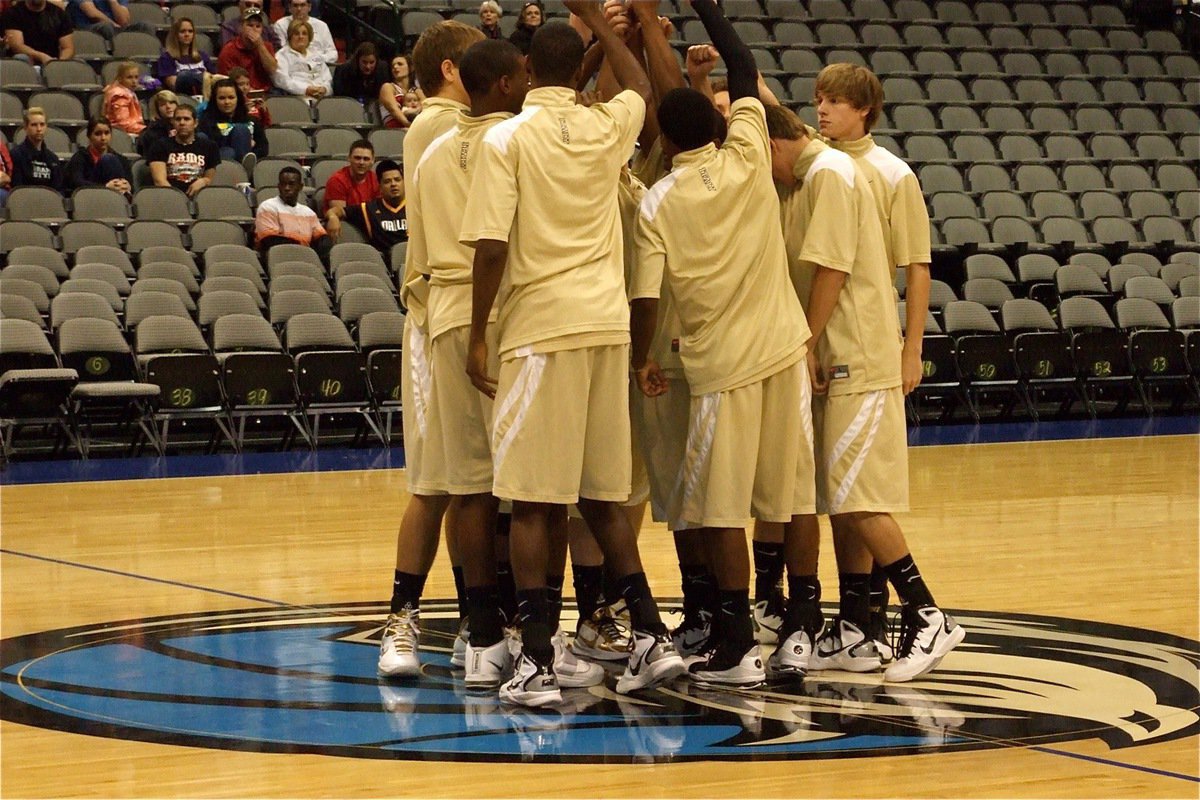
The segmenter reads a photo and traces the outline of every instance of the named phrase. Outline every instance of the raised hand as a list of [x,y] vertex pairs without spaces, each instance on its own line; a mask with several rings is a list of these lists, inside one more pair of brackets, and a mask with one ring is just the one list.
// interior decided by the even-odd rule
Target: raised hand
[[720,56],[716,48],[709,44],[701,44],[688,47],[685,64],[689,78],[707,78],[720,60]]

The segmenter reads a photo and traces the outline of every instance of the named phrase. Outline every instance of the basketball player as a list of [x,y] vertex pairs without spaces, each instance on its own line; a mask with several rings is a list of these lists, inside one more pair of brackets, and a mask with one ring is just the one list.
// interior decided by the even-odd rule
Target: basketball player
[[660,394],[665,385],[657,365],[646,362],[655,303],[664,275],[679,312],[683,334],[679,348],[691,393],[687,451],[679,489],[673,498],[681,518],[703,527],[709,564],[718,578],[720,605],[708,650],[689,666],[689,676],[699,683],[722,686],[754,686],[765,678],[758,642],[754,638],[749,596],[749,563],[745,527],[751,516],[778,524],[815,511],[808,370],[805,345],[810,335],[799,300],[789,284],[786,250],[778,223],[779,202],[771,177],[770,147],[754,58],[712,0],[694,0],[693,6],[728,67],[731,107],[727,137],[719,150],[712,142],[712,103],[702,92],[678,87],[664,96],[657,112],[666,154],[672,158],[672,172],[653,186],[642,203],[638,231],[638,273],[633,289],[634,364],[642,390],[648,395]]
[[[809,670],[836,669],[863,672],[880,668],[879,650],[867,635],[871,558],[882,565],[903,603],[901,645],[885,675],[887,681],[907,681],[932,669],[966,636],[962,628],[936,606],[891,513],[908,509],[907,448],[901,370],[899,323],[883,230],[868,180],[854,159],[814,139],[793,113],[778,106],[767,110],[774,179],[787,190],[783,218],[793,282],[806,310],[813,333],[814,391],[819,396],[814,408],[818,509],[834,519],[841,599],[839,614],[824,633],[802,613],[812,605],[797,602],[795,589],[770,666],[775,671],[802,675]],[[817,543],[808,539],[816,520],[784,527],[789,581],[815,580]]]
[[[397,539],[397,557],[389,617],[384,630],[378,662],[378,673],[387,676],[418,676],[419,602],[436,552],[443,517],[452,504],[450,495],[423,475],[423,449],[430,398],[430,350],[427,331],[426,308],[428,266],[415,264],[412,249],[406,252],[405,274],[400,293],[408,312],[405,321],[401,382],[406,470],[411,499],[402,519]],[[450,20],[432,25],[423,32],[414,49],[413,60],[418,79],[427,95],[423,110],[406,135],[403,149],[405,182],[411,184],[411,173],[430,143],[457,123],[459,113],[468,109],[469,98],[459,78],[458,62],[469,46],[485,37],[479,30]],[[456,539],[457,513],[451,513],[446,535],[452,564],[460,564]],[[461,613],[465,604],[465,585],[461,567],[454,566]],[[454,660],[462,666],[463,655]]]
[[[929,301],[931,249],[929,216],[919,182],[913,170],[901,159],[875,143],[869,132],[881,113],[884,99],[882,84],[868,68],[845,63],[826,66],[816,78],[815,97],[820,133],[834,147],[853,157],[868,179],[883,226],[886,249],[894,283],[896,269],[906,269],[906,324],[901,359],[902,392],[907,395],[919,385],[922,377],[922,342]],[[875,641],[885,664],[893,658],[886,617],[888,598],[887,574],[875,563],[871,572],[869,636]],[[845,539],[835,536],[835,543]]]
[[[524,627],[514,677],[500,688],[502,700],[535,707],[562,700],[553,666],[552,630],[546,579],[551,520],[557,507],[576,503],[601,547],[630,613],[634,643],[616,691],[626,693],[674,678],[684,667],[662,623],[641,564],[635,534],[619,505],[630,495],[628,376],[629,314],[623,280],[616,183],[641,128],[650,87],[642,67],[606,23],[599,3],[571,0],[565,4],[596,34],[622,90],[612,101],[587,107],[577,105],[575,91],[584,55],[584,42],[569,25],[550,22],[537,29],[528,55],[532,86],[521,114],[492,128],[485,136],[465,215],[461,241],[476,247],[468,371],[476,388],[499,399],[493,423],[494,494],[514,502],[510,548]],[[500,293],[499,376],[488,373],[487,317]]]

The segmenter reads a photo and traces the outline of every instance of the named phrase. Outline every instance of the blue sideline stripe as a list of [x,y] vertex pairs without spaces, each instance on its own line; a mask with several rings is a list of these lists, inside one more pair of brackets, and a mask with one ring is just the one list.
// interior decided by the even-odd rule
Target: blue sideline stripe
[[182,582],[164,579],[76,562],[17,551],[5,548],[0,548],[0,553],[20,557],[61,565],[101,572],[127,578],[152,582],[183,588],[196,590],[286,608],[294,608],[292,604],[260,597]]
[[1036,751],[1078,759],[1095,763],[1140,771],[1165,777],[1179,779],[1196,783],[1200,783],[1200,777],[1179,773],[1093,756],[1055,749],[1042,746],[1034,746],[1029,749]]
[[[405,461],[403,447],[389,448],[329,449],[283,452],[126,458],[100,458],[80,460],[14,462],[0,472],[0,485],[10,485],[194,477],[403,468]],[[1010,423],[991,423],[976,425],[929,425],[909,428],[909,446],[928,446],[1199,434],[1200,415],[1164,417]]]

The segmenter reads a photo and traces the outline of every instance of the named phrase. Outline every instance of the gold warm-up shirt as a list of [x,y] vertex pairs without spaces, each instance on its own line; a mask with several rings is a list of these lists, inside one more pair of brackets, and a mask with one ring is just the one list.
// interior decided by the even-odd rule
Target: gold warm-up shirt
[[542,352],[629,342],[629,312],[624,279],[623,246],[618,206],[618,184],[621,169],[630,158],[645,115],[645,101],[636,92],[622,91],[611,101],[587,107],[577,104],[574,89],[541,86],[528,92],[522,113],[491,128],[484,137],[459,239],[470,246],[483,239],[506,241],[510,249],[499,296],[500,357],[529,345]]
[[901,341],[889,259],[877,207],[868,180],[852,157],[814,139],[803,151],[793,171],[798,183],[783,201],[783,224],[789,266],[796,292],[807,309],[816,265],[848,274],[816,353],[830,380],[830,395],[872,391],[901,385]]
[[720,149],[711,144],[675,156],[672,171],[649,190],[641,205],[638,233],[638,258],[630,297],[658,297],[664,274],[682,324],[680,355],[693,396],[724,391],[761,380],[800,360],[810,334],[803,310],[788,280],[786,247],[778,224],[779,201],[771,179],[771,156],[763,106],[756,98],[742,98],[732,105],[727,140]]
[[[403,145],[403,168],[406,192],[417,164],[430,144],[456,124],[460,112],[468,110],[466,106],[453,100],[439,97],[425,99],[421,112],[407,131]],[[408,310],[409,318],[419,326],[424,327],[426,322],[426,310],[425,305],[428,292],[428,285],[423,276],[428,274],[427,265],[414,261],[414,255],[411,248],[406,250],[404,277],[400,287],[402,300]],[[410,217],[410,236],[413,225]]]
[[427,325],[431,339],[457,327],[469,325],[471,321],[474,250],[458,241],[469,194],[474,167],[483,137],[494,125],[513,116],[505,112],[476,117],[461,111],[456,125],[432,141],[413,170],[411,182],[407,187],[408,209],[411,231],[407,254],[430,275],[427,305]]

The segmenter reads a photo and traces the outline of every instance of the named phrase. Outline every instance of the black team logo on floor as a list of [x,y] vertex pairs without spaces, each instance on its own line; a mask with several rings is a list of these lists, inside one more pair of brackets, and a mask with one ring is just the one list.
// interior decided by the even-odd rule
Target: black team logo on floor
[[360,604],[184,615],[49,632],[3,640],[3,719],[84,734],[202,747],[407,759],[593,762],[819,758],[924,753],[1099,739],[1113,749],[1196,736],[1200,727],[1200,643],[1168,635],[1115,625],[1024,615],[953,611],[970,635],[934,672],[910,683],[885,684],[881,674],[814,673],[801,682],[776,681],[754,690],[714,691],[683,682],[629,696],[615,693],[615,674],[598,688],[563,690],[563,705],[537,711],[500,704],[494,694],[469,695],[449,659],[457,627],[452,601],[427,601],[422,608],[423,677],[407,682],[382,680],[375,675],[376,654],[386,605]]

